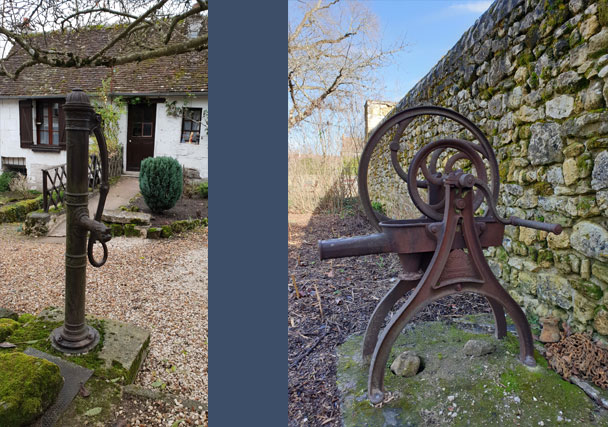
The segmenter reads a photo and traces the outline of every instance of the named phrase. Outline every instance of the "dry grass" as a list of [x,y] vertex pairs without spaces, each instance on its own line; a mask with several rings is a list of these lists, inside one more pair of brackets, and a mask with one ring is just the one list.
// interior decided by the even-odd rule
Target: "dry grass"
[[333,213],[338,213],[343,210],[345,198],[357,197],[357,189],[356,166],[359,159],[338,156],[306,155],[290,154],[288,161],[289,170],[288,175],[288,196],[289,210],[293,212],[306,213],[314,212]]

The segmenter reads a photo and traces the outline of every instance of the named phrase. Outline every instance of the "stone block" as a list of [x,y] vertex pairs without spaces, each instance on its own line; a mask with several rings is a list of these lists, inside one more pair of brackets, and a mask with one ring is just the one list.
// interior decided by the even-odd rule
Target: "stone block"
[[410,377],[414,376],[418,373],[421,363],[420,357],[413,352],[409,351],[405,351],[397,356],[391,365],[390,368],[393,374],[404,377]]
[[560,126],[556,123],[549,122],[545,123],[535,123],[530,127],[531,133],[530,143],[528,148],[529,158],[533,165],[541,165],[556,162],[560,162],[562,159],[563,140],[560,131]]
[[24,224],[24,234],[38,237],[39,236],[43,236],[47,234],[49,230],[49,225],[51,218],[50,214],[42,212],[32,212],[27,215]]
[[135,325],[124,323],[109,319],[104,319],[105,334],[103,347],[97,356],[104,361],[106,368],[110,368],[113,363],[119,363],[127,372],[126,384],[132,383],[144,360],[148,350],[150,336],[150,332]]
[[10,309],[2,307],[0,307],[0,318],[6,318],[14,320],[18,320],[18,314],[14,311]]
[[599,334],[604,335],[608,335],[608,312],[605,308],[601,308],[595,315],[593,321],[593,325],[595,329]]
[[151,215],[146,213],[140,212],[134,212],[118,210],[109,210],[104,212],[102,216],[102,221],[109,223],[124,224],[149,225],[150,221]]
[[573,248],[587,256],[600,261],[608,262],[608,231],[601,226],[595,223],[587,221],[582,221],[574,226],[573,231],[570,238],[570,242]]
[[597,261],[593,263],[591,271],[592,271],[593,276],[607,283],[608,283],[608,265],[602,263],[598,261]]
[[[566,95],[561,95],[547,102],[545,106],[546,110],[546,116],[553,118],[560,119],[568,117],[572,112],[574,105],[574,97]],[[601,91],[600,92],[600,96],[602,96]]]
[[596,158],[593,166],[592,179],[591,185],[594,190],[600,190],[608,187],[608,151],[603,151],[598,154]]
[[564,230],[558,236],[550,232],[547,237],[547,244],[550,249],[565,249],[570,247],[570,231]]
[[574,296],[573,315],[576,320],[584,324],[593,319],[594,317],[594,311],[598,304],[586,298],[575,291]]

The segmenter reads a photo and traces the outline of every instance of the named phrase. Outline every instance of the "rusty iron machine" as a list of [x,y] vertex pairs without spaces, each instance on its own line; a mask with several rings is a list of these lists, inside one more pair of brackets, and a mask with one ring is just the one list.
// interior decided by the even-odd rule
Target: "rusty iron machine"
[[[108,168],[108,154],[105,138],[101,129],[101,117],[95,113],[86,94],[80,89],[75,89],[67,95],[63,109],[65,113],[66,131],[67,182],[65,194],[66,216],[65,303],[64,324],[52,331],[50,338],[52,346],[63,353],[86,353],[96,346],[100,338],[98,330],[86,324],[85,313],[86,270],[87,258],[94,267],[100,267],[106,262],[108,254],[106,243],[111,239],[110,229],[100,221],[109,189]],[[93,132],[99,145],[102,168],[102,178],[98,206],[93,220],[89,217],[88,206],[88,191],[89,175],[88,166],[89,136]],[[99,261],[95,259],[93,251],[94,245],[98,240],[103,246],[103,258]]]
[[[488,301],[494,315],[496,338],[506,337],[505,309],[514,322],[518,333],[520,348],[520,361],[529,366],[535,366],[532,336],[528,322],[522,310],[497,280],[485,259],[482,248],[502,245],[505,225],[523,226],[558,234],[563,230],[560,225],[522,219],[512,216],[508,219],[501,218],[496,209],[499,190],[498,164],[492,148],[480,129],[465,117],[449,109],[431,106],[425,106],[404,110],[392,116],[373,132],[362,153],[358,175],[359,192],[364,211],[371,222],[380,232],[372,235],[319,241],[320,258],[324,259],[385,253],[397,253],[403,270],[396,284],[380,301],[369,320],[363,343],[363,358],[370,363],[368,382],[368,398],[374,404],[384,400],[384,373],[392,346],[403,329],[416,313],[431,302],[451,294],[471,292],[483,295]],[[374,151],[382,141],[389,142],[391,163],[396,173],[406,184],[412,202],[424,215],[418,219],[392,219],[374,210],[368,192],[368,169]],[[475,142],[454,138],[436,140],[425,145],[413,156],[407,174],[400,164],[399,153],[402,149],[400,141],[407,127],[417,118],[434,119],[439,117],[454,121],[472,134]],[[381,332],[383,321],[398,300],[411,290],[409,297]],[[487,212],[484,216],[474,216],[484,202]]]

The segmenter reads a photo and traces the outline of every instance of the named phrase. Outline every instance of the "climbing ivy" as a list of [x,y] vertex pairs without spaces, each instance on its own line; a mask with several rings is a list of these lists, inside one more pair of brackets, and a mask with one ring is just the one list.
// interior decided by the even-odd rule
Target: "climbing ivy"
[[[194,96],[188,92],[187,98],[180,107],[178,105],[176,100],[172,101],[165,101],[166,115],[177,118],[183,118],[184,114],[190,103],[190,99]],[[208,109],[203,109],[202,112],[200,124],[204,127],[205,133],[208,136]]]
[[[95,112],[101,115],[103,131],[106,141],[108,149],[108,155],[112,157],[121,151],[121,147],[119,143],[119,122],[120,116],[126,112],[125,103],[121,97],[117,97],[113,99],[110,97],[111,85],[111,77],[102,81],[102,86],[97,95],[97,99],[93,99],[93,105]],[[94,153],[98,153],[97,141],[91,150]]]

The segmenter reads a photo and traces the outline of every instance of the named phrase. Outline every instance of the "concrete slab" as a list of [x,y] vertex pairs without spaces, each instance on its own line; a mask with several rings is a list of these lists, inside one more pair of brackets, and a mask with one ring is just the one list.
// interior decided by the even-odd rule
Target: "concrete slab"
[[133,382],[147,354],[150,338],[150,332],[137,326],[108,319],[104,319],[105,332],[103,348],[97,356],[104,360],[106,368],[111,367],[113,363],[118,363],[127,370],[127,377],[124,384],[129,384]]
[[[99,358],[105,361],[105,367],[110,368],[113,363],[119,363],[123,368],[127,370],[127,377],[124,384],[129,384],[133,382],[147,354],[150,338],[150,332],[144,329],[134,325],[110,319],[98,319],[103,321],[105,330],[103,346],[101,350],[98,354]],[[50,307],[43,310],[37,317],[47,321],[64,321],[64,313],[61,308]]]
[[142,212],[134,212],[118,210],[111,210],[105,209],[102,217],[102,221],[109,223],[122,224],[131,224],[148,225],[150,224],[151,216],[150,214]]
[[[350,336],[338,349],[338,367],[337,380],[341,398],[342,426],[416,426],[420,425],[489,426],[520,425],[533,426],[566,423],[570,425],[608,425],[608,411],[599,408],[577,387],[564,380],[555,372],[547,368],[547,361],[536,352],[537,367],[531,369],[518,361],[519,343],[511,333],[503,340],[496,340],[491,333],[480,333],[460,324],[440,322],[422,322],[407,327],[394,346],[385,371],[385,390],[388,396],[382,404],[373,406],[367,398],[367,381],[369,366],[363,362],[360,354],[363,337],[359,335]],[[423,370],[413,377],[405,378],[394,375],[388,367],[402,351],[415,351],[422,360]],[[468,339],[487,340],[495,344],[496,350],[492,353],[477,358],[464,355],[463,348]]]

